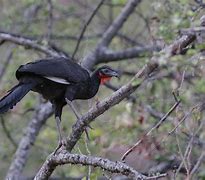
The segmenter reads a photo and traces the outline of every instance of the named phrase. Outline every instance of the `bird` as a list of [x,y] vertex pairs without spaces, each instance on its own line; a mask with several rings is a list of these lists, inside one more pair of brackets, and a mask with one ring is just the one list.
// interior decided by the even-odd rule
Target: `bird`
[[98,91],[100,85],[105,83],[113,77],[119,77],[119,73],[117,71],[106,65],[101,66],[91,73],[89,73],[87,69],[83,68],[82,66],[75,62],[70,58],[58,57],[60,58],[48,58],[42,59],[28,63],[19,67],[16,72],[16,77],[19,83],[12,88],[8,92],[4,97],[0,99],[0,114],[2,114],[13,108],[29,91],[33,91],[38,93],[42,95],[45,99],[50,101],[53,105],[58,134],[58,147],[62,145],[62,131],[60,126],[62,111],[64,106],[68,104],[78,119],[81,117],[73,105],[72,101],[78,99],[85,100],[90,99],[95,96]]

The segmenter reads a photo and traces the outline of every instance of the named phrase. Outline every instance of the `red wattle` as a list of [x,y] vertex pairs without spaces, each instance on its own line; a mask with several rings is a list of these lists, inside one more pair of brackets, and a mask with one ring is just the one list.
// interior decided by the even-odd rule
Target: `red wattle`
[[103,78],[101,75],[101,77],[100,81],[101,79],[100,84],[106,84],[104,83],[108,81],[112,78],[110,77],[104,76]]

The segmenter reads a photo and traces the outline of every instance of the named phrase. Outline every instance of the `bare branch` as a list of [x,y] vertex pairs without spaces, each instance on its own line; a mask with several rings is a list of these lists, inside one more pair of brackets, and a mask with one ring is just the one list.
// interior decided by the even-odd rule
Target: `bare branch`
[[67,147],[68,151],[71,151],[81,136],[84,131],[85,127],[89,125],[94,119],[112,107],[117,104],[132,93],[138,88],[141,86],[141,85],[158,66],[158,64],[150,62],[150,63],[144,66],[135,76],[132,80],[125,85],[123,86],[106,99],[98,103],[96,106],[91,109],[84,115],[73,125],[72,130],[72,131],[68,140],[68,144]]
[[205,27],[194,27],[190,28],[182,29],[178,32],[183,35],[192,34],[196,36],[199,34],[205,34]]
[[123,162],[129,154],[141,143],[142,143],[142,142],[144,138],[149,136],[152,132],[153,131],[158,128],[160,127],[160,126],[167,118],[176,108],[180,103],[182,101],[178,100],[170,109],[159,121],[156,125],[153,126],[155,127],[153,127],[145,134],[143,138],[138,141],[130,148],[124,153],[121,159]]
[[196,171],[197,171],[201,164],[204,160],[205,155],[205,151],[203,150],[200,156],[195,164],[195,165],[191,171],[190,173],[190,177],[192,177]]
[[14,47],[15,49],[15,45],[13,45],[9,48],[8,49],[6,53],[6,59],[4,64],[3,65],[3,66],[0,71],[0,83],[2,80],[3,76],[6,71],[6,70],[8,67],[8,66],[12,60],[13,52]]
[[16,149],[17,148],[17,144],[11,135],[10,132],[7,127],[5,123],[5,121],[3,117],[0,117],[2,119],[0,121],[4,132],[7,137],[11,143],[14,147]]
[[40,130],[42,126],[51,115],[52,115],[53,111],[50,103],[45,103],[47,104],[40,104],[29,124],[24,135],[21,140],[15,153],[14,158],[11,164],[7,173],[6,179],[14,179],[19,178],[24,167],[28,157],[29,151],[31,147],[34,143],[36,139],[36,137]]
[[140,0],[129,0],[125,7],[124,7],[119,15],[109,27],[103,35],[102,39],[99,45],[99,46],[103,47],[107,47],[109,45],[113,38],[117,33],[123,25],[124,23],[132,13],[135,9],[137,5],[142,1]]
[[60,52],[55,51],[54,49],[50,48],[45,45],[41,44],[39,44],[37,40],[33,40],[22,36],[17,35],[4,32],[0,32],[0,39],[3,41],[9,41],[16,44],[23,46],[28,47],[33,49],[44,53],[50,56],[56,57],[63,56],[65,57],[65,54]]
[[65,151],[66,152],[62,152],[56,156],[53,155],[53,154],[49,156],[44,164],[34,179],[37,180],[43,180],[48,179],[51,174],[56,167],[56,166],[66,164],[75,164],[86,165],[90,165],[94,167],[99,167],[104,170],[114,173],[119,173],[130,177],[134,179],[153,179],[163,177],[167,175],[165,174],[161,174],[157,176],[151,177],[147,177],[138,172],[132,168],[123,163],[118,161],[114,162],[107,159],[100,158],[98,157],[88,156],[76,154],[71,154]]
[[186,52],[188,44],[189,45],[196,40],[196,36],[192,34],[188,34],[190,35],[184,35],[177,40],[172,44],[164,49],[162,53],[168,54],[167,55],[168,57],[171,56],[180,54],[184,54],[182,53]]
[[[165,63],[166,62],[168,61],[169,57],[174,55],[177,53],[172,53],[176,48],[176,47],[180,47],[177,52],[178,53],[180,53],[183,48],[184,48],[195,40],[195,39],[191,34],[191,37],[187,36],[183,36],[178,40],[176,41],[171,45],[162,50],[159,54],[163,54],[162,55],[161,57],[155,56],[151,59],[149,63],[144,66],[135,76],[131,81],[112,94],[111,96],[100,102],[94,107],[91,109],[84,115],[73,125],[71,134],[70,135],[67,141],[67,150],[70,151],[72,150],[80,138],[85,128],[86,127],[97,117],[103,113],[110,108],[117,104],[132,93],[133,92],[139,87],[141,86],[141,85],[160,64],[161,66],[161,59],[163,59]],[[55,169],[55,167],[47,167],[45,166],[50,166],[49,164],[45,163],[42,168],[46,170],[46,169],[50,169],[50,171],[47,176],[48,177],[50,176]],[[170,110],[169,114],[173,111],[180,101],[174,105],[173,110]],[[44,172],[45,174],[48,172]]]
[[[93,108],[87,113],[73,126],[73,130],[70,137],[68,141],[68,149],[71,151],[77,142],[80,138],[83,132],[85,127],[95,118],[113,106],[118,103],[124,98],[136,90],[144,81],[144,80],[148,78],[151,72],[155,69],[157,65],[161,65],[161,60],[158,56],[151,59],[151,63],[144,66],[140,73],[137,74],[135,78],[126,85],[121,88],[111,96],[97,105],[98,106]],[[130,0],[125,7],[122,12],[107,31],[105,32],[102,40],[98,45],[95,51],[90,56],[86,57],[83,63],[84,66],[88,67],[92,67],[93,65],[98,63],[97,59],[103,51],[103,46],[109,45],[112,39],[134,9],[141,1],[139,0]],[[0,38],[4,40],[14,42],[21,45],[30,47],[39,51],[55,57],[60,55],[54,50],[49,48],[46,46],[37,43],[37,41],[32,40],[26,41],[28,40],[22,42],[20,37],[16,40],[17,37],[11,37],[6,33],[0,33]],[[195,40],[195,35],[185,35],[173,44],[164,50],[166,56],[169,57],[172,55],[183,53],[183,52],[189,44]],[[43,166],[42,168],[49,168],[53,170],[49,173],[51,174],[55,168],[51,165],[45,163],[45,167]],[[151,64],[154,68],[149,69],[149,64]],[[23,163],[25,164],[25,158],[23,158]],[[20,166],[15,166],[16,170]],[[18,153],[17,151],[16,156],[20,156]],[[22,167],[20,167],[20,171],[22,171]],[[31,130],[28,134],[33,132]],[[26,153],[22,153],[27,155],[28,151]],[[162,62],[166,62],[166,59]],[[45,115],[47,113],[41,113]],[[19,172],[17,172],[18,177]],[[88,65],[86,66],[86,62]],[[34,141],[35,139],[30,141]],[[49,174],[45,176],[49,176]],[[164,58],[164,56],[161,57]],[[42,172],[45,173],[47,172]]]
[[50,42],[51,37],[52,33],[53,21],[53,5],[52,0],[47,0],[48,6],[49,16],[48,17],[47,32],[47,41]]
[[127,59],[134,58],[142,56],[147,53],[150,53],[156,51],[160,51],[161,49],[161,47],[159,47],[151,45],[152,46],[138,47],[139,46],[130,48],[120,51],[114,52],[108,49],[103,51],[98,59],[100,63],[106,62],[117,61]]
[[117,35],[117,33],[127,19],[132,13],[136,7],[141,1],[142,0],[129,0],[126,5],[118,16],[104,33],[102,38],[97,45],[95,50],[86,56],[82,62],[82,66],[83,66],[89,69],[94,66],[94,65],[99,63],[98,60],[98,58],[105,47],[107,47],[112,40],[115,35]]
[[[111,96],[100,102],[94,107],[92,108],[75,123],[72,128],[72,131],[67,141],[67,147],[66,147],[68,151],[71,151],[80,138],[86,127],[97,117],[102,114],[109,109],[120,102],[121,101],[128,96],[138,88],[149,76],[157,67],[157,63],[150,63],[146,65],[135,75],[135,76],[131,81],[112,94]],[[50,165],[49,163],[45,163],[42,168],[45,170],[40,170],[38,174],[40,173],[40,172],[44,174],[44,177],[49,177],[52,173],[54,171],[55,167],[49,167]],[[37,178],[41,176],[37,175]],[[49,169],[49,172],[46,170]]]
[[92,13],[88,20],[85,24],[78,39],[75,49],[72,55],[72,59],[74,59],[76,53],[77,53],[80,43],[87,28],[90,23],[94,17],[97,12],[100,8],[104,2],[106,0],[101,0],[97,6]]

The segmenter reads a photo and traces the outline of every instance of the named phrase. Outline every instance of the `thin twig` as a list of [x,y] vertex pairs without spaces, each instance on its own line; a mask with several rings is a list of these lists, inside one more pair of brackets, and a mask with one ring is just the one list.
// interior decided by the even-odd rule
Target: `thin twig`
[[48,6],[48,10],[49,14],[48,18],[47,31],[47,40],[49,44],[51,37],[52,33],[53,21],[53,5],[52,0],[47,0]]
[[6,58],[5,63],[4,63],[1,71],[0,72],[0,83],[2,79],[4,74],[5,74],[6,71],[8,66],[12,60],[13,52],[14,47],[15,49],[15,45],[12,45],[8,50],[6,53]]
[[190,179],[193,175],[197,170],[200,166],[203,160],[204,160],[205,152],[205,151],[202,151],[202,152],[195,165],[191,171],[189,175],[190,175]]
[[168,132],[167,136],[162,139],[162,142],[165,142],[166,139],[175,132],[180,125],[190,116],[197,106],[194,107],[190,110],[192,111],[190,111],[185,115],[180,119],[182,120],[179,120],[178,124],[170,131]]
[[179,166],[176,171],[175,176],[176,177],[182,167],[183,163],[187,174],[189,173],[188,166],[186,162],[185,155],[187,154],[189,145],[187,146],[186,151],[184,157],[183,154],[182,149],[181,149],[178,136],[177,135],[176,133],[176,140],[179,154],[181,158],[181,162]]
[[5,121],[3,117],[1,115],[0,119],[1,117],[1,122],[2,128],[5,134],[11,143],[14,147],[16,149],[17,148],[17,144],[11,135],[10,132],[7,127],[5,123]]
[[[190,156],[191,151],[193,147],[193,142],[195,137],[202,128],[204,125],[204,123],[202,122],[199,127],[198,127],[196,131],[194,131],[193,135],[192,135],[185,151],[184,155],[183,157],[181,149],[179,145],[179,141],[176,135],[176,138],[179,149],[180,154],[182,161],[177,170],[175,175],[177,175],[179,172],[183,164],[184,164],[185,168],[187,172],[188,180],[191,176],[189,175],[191,174],[190,169],[191,169]],[[193,113],[193,111],[197,109],[196,106],[191,110],[191,113]]]
[[153,130],[154,130],[160,127],[160,126],[166,119],[176,108],[180,103],[182,101],[178,100],[170,109],[160,120],[157,124],[148,131],[143,138],[138,141],[136,142],[138,143],[136,143],[124,153],[121,159],[123,162],[129,154],[141,143],[142,143],[143,139],[151,134]]
[[104,2],[106,0],[101,0],[100,2],[94,10],[93,12],[86,23],[85,24],[78,39],[75,49],[72,55],[72,59],[74,59],[75,55],[78,50],[80,43],[87,28],[90,23],[94,17],[97,12],[100,8]]
[[[168,138],[170,136],[174,133],[177,129],[188,117],[189,116],[191,115],[194,110],[195,110],[197,106],[196,106],[192,108],[192,110],[185,115],[180,119],[178,123],[172,130],[168,132],[168,134],[164,137],[162,139],[159,143],[159,145],[164,143]],[[201,128],[202,128],[204,124],[202,122],[199,128],[198,128],[195,134],[197,134]],[[154,145],[154,147],[150,149],[148,153],[151,152],[153,152],[154,151],[156,147]],[[177,166],[179,168],[181,165],[180,161]],[[176,179],[176,177],[177,173],[175,173],[173,178]],[[166,172],[164,171],[159,171],[162,172]],[[176,170],[176,167],[175,168]]]
[[[91,151],[89,150],[88,143],[89,140],[88,139],[86,134],[84,140],[85,144],[85,148],[89,156],[91,156]],[[89,165],[88,164],[88,169],[87,180],[90,180],[92,169],[93,168]]]
[[[192,110],[185,115],[180,119],[179,120],[179,121],[176,126],[172,129],[170,129],[172,130],[168,132],[166,136],[163,137],[161,141],[160,141],[158,145],[160,145],[164,143],[168,138],[169,137],[174,133],[177,129],[188,117],[189,116],[191,115],[195,107],[193,108],[192,109]],[[151,152],[153,152],[156,148],[156,146],[155,146],[151,148],[150,148],[148,153]],[[181,164],[177,165],[177,167],[181,166],[179,165]],[[177,178],[175,177],[174,177],[175,180]],[[175,175],[176,176],[176,172]]]

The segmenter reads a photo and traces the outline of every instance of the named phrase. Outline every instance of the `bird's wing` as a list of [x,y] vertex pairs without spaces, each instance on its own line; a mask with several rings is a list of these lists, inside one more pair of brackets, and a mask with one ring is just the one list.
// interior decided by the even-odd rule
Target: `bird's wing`
[[57,77],[47,76],[43,76],[43,77],[52,81],[55,82],[62,84],[67,84],[67,85],[72,83],[69,82],[65,79]]
[[53,81],[65,84],[70,83],[76,83],[86,81],[90,78],[90,76],[87,70],[81,67],[79,64],[75,63],[68,59],[64,58],[54,58],[50,59],[46,59],[33,62],[20,66],[16,72],[16,76],[18,80],[21,76],[30,75],[35,75],[39,76],[44,77]]

